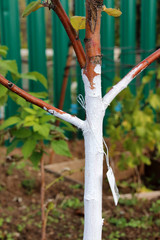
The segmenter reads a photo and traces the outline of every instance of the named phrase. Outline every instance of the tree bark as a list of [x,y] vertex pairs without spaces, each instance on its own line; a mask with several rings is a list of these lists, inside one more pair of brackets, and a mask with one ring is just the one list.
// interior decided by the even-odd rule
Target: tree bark
[[[87,76],[83,75],[83,79],[85,84],[85,89],[86,93],[85,97],[86,101],[86,129],[82,132],[84,133],[85,147],[85,182],[84,205],[85,218],[84,225],[84,240],[101,240],[102,230],[102,190],[103,168],[103,154],[102,127],[104,112],[101,95],[101,88],[96,92],[97,96],[94,95],[95,90],[91,95],[89,87],[86,81],[86,77]],[[96,78],[97,83],[101,81],[100,74],[97,80]]]
[[103,222],[102,217],[102,190],[103,168],[103,142],[102,129],[104,114],[104,109],[102,100],[101,87],[101,61],[100,38],[100,25],[101,13],[102,1],[92,1],[88,0],[86,3],[86,34],[85,38],[86,58],[86,67],[82,71],[82,78],[84,83],[85,89],[85,99],[86,107],[85,105],[86,115],[86,127],[83,132],[84,136],[85,144],[85,182],[84,205],[85,220],[84,223],[84,240],[101,240],[102,234],[102,226]]

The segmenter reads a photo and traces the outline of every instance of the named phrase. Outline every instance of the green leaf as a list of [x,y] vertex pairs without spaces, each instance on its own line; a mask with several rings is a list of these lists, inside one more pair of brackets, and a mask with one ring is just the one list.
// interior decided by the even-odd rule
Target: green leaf
[[24,110],[28,113],[32,115],[36,115],[37,112],[35,110],[31,108],[24,108]]
[[0,55],[5,58],[7,56],[8,48],[7,46],[0,46]]
[[48,93],[46,92],[36,92],[38,93],[34,92],[30,92],[28,93],[35,97],[39,98],[44,99],[48,96]]
[[21,74],[21,78],[25,78],[31,80],[38,81],[36,80],[40,81],[43,86],[47,89],[48,87],[47,79],[43,76],[45,75],[39,74],[41,73],[34,71],[36,72],[32,72]]
[[133,114],[133,120],[134,126],[140,126],[140,125],[144,126],[148,123],[151,123],[152,121],[152,116],[150,116],[146,114],[145,113],[145,112],[138,110],[136,110]]
[[7,53],[8,52],[2,49],[0,49],[0,54],[2,57],[6,57]]
[[18,96],[17,100],[16,101],[17,104],[23,107],[27,106],[28,104],[28,102],[24,99]]
[[53,202],[49,202],[47,206],[47,210],[50,211],[54,209],[55,207],[54,203]]
[[16,138],[20,138],[21,139],[30,137],[31,135],[32,134],[30,129],[25,128],[21,128],[19,129],[15,129],[17,130],[13,129],[12,131],[12,135],[16,137]]
[[37,168],[40,161],[42,157],[43,153],[41,152],[34,151],[31,156],[30,159],[31,163],[32,161],[33,166]]
[[43,7],[42,3],[41,5],[41,0],[36,0],[38,1],[33,1],[28,5],[27,6],[23,12],[22,15],[22,17],[26,17],[27,16],[31,13],[35,11],[41,7]]
[[47,89],[48,88],[48,84],[47,79],[43,76],[45,75],[43,75],[38,72],[31,72],[32,75],[36,77],[36,79],[40,81],[43,86]]
[[27,72],[29,73],[23,73],[21,74],[21,78],[30,80],[37,81],[37,79],[34,75],[33,76],[31,72]]
[[33,132],[32,136],[33,138],[34,139],[38,141],[43,140],[44,140],[44,137],[37,132]]
[[36,146],[37,142],[35,139],[31,138],[29,138],[24,144],[22,148],[22,152],[25,160],[26,159],[29,158],[31,155]]
[[81,16],[72,16],[70,19],[71,24],[76,31],[79,31],[81,29],[85,29],[86,22],[86,18]]
[[6,95],[8,91],[8,89],[1,84],[0,85],[0,98]]
[[41,125],[37,123],[36,122],[33,126],[33,130],[34,132],[38,132],[41,127]]
[[156,147],[157,147],[157,156],[160,157],[160,145],[158,143]]
[[8,97],[7,93],[5,96],[1,97],[0,98],[0,106],[4,106],[7,101]]
[[141,155],[141,160],[144,164],[149,165],[151,164],[151,162],[149,158],[143,155]]
[[36,126],[37,130],[36,131],[41,135],[46,138],[49,136],[50,129],[50,125],[48,124],[44,124],[42,125]]
[[36,119],[35,115],[27,115],[24,120],[24,124],[23,124],[25,127],[34,126],[34,124],[39,120],[37,119]]
[[[0,218],[0,227],[4,226],[3,225],[4,219],[2,218]],[[2,235],[2,237],[3,237],[3,236]]]
[[153,109],[158,110],[156,109],[160,109],[160,96],[159,96],[156,94],[151,94],[148,99],[148,101],[153,108]]
[[150,82],[152,78],[155,73],[155,71],[149,71],[146,76],[145,75],[142,79],[142,83],[145,84],[149,83]]
[[56,118],[52,115],[53,116],[49,115],[46,115],[46,114],[40,118],[40,124],[43,124],[52,120],[53,123],[53,119],[55,123]]
[[142,79],[142,83],[144,84],[149,83],[151,79],[150,76],[144,76]]
[[16,116],[13,116],[4,121],[0,127],[0,130],[4,129],[17,123],[21,120],[20,118]]
[[7,154],[8,154],[14,150],[17,146],[19,142],[19,140],[18,139],[14,139],[11,144],[7,147]]
[[22,124],[24,125],[22,126],[27,127],[33,127],[35,125],[35,121],[28,121]]
[[15,75],[16,77],[20,78],[20,74],[18,73],[18,69],[17,64],[15,60],[0,60],[0,73],[1,71],[1,70],[5,72],[7,71],[8,73],[8,71]]
[[157,79],[160,80],[160,67],[158,67],[157,72]]
[[138,126],[137,128],[136,126],[136,134],[140,137],[145,137],[146,133],[146,128],[142,126]]
[[119,9],[111,8],[106,8],[105,4],[104,6],[103,4],[102,11],[103,11],[107,13],[109,15],[115,17],[119,17],[122,13]]
[[61,155],[70,157],[72,156],[68,147],[68,143],[67,145],[66,141],[62,140],[54,140],[51,142],[51,146],[55,153]]
[[[3,77],[7,77],[6,76],[8,72],[8,70],[7,69],[3,67],[3,65],[0,65],[0,69],[0,73]],[[1,63],[3,60],[2,61],[0,60],[0,64],[1,64]]]
[[122,122],[122,125],[126,131],[130,131],[131,130],[131,126],[130,122],[129,122],[125,120],[125,121]]

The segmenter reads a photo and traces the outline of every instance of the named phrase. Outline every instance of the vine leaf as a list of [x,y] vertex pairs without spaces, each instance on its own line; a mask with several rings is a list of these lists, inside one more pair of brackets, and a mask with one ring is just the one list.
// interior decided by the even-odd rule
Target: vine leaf
[[123,13],[118,9],[112,8],[108,8],[104,5],[103,4],[102,11],[103,11],[107,13],[109,15],[114,17],[118,17]]
[[27,6],[24,10],[22,14],[22,18],[23,17],[29,16],[28,15],[42,7],[44,6],[41,4],[41,0],[36,0],[38,1],[33,1],[28,5]]
[[70,20],[71,24],[76,31],[79,31],[81,29],[85,29],[86,22],[86,18],[81,16],[74,16],[70,18]]

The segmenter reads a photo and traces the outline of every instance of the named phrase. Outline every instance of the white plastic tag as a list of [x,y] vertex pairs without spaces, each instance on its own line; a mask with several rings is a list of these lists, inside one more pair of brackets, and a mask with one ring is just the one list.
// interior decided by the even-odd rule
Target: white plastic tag
[[110,166],[106,174],[106,175],[108,179],[109,184],[111,189],[115,204],[116,206],[118,203],[119,197],[120,197],[118,189],[116,183],[115,179],[114,174],[111,167]]

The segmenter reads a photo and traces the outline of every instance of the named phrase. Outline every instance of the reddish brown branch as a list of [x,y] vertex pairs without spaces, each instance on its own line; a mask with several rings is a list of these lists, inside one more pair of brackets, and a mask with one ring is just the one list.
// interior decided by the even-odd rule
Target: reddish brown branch
[[7,88],[18,95],[23,98],[27,101],[43,109],[51,114],[72,124],[79,128],[83,128],[84,124],[84,121],[83,121],[75,116],[74,116],[63,111],[57,108],[56,108],[40,99],[37,98],[31,95],[20,88],[18,87],[14,84],[6,79],[1,75],[0,76],[0,83]]
[[91,89],[95,89],[94,88],[93,80],[96,75],[94,69],[97,64],[100,64],[101,66],[101,54],[100,35],[100,29],[101,17],[102,5],[103,1],[101,0],[94,1],[88,0],[86,2],[86,32],[85,39],[86,59],[86,67],[84,71],[85,75],[87,76],[89,81],[90,81],[90,85]]
[[65,98],[65,96],[67,85],[69,74],[70,69],[71,65],[72,58],[73,48],[72,46],[69,46],[67,59],[65,68],[64,73],[64,75],[62,85],[61,91],[59,104],[58,108],[61,109],[63,109],[64,102]]
[[[64,109],[63,108],[65,97],[67,85],[69,75],[69,71],[71,66],[72,57],[73,49],[72,45],[70,45],[68,50],[68,54],[66,64],[64,71],[64,75],[62,85],[60,97],[59,104],[58,108],[60,109]],[[60,122],[58,119],[56,122],[56,126],[59,126]]]
[[[86,3],[86,28],[85,43],[86,53],[86,57],[88,61],[93,62],[94,59],[92,58],[96,57],[101,56],[100,36],[100,29],[101,17],[102,5],[103,1],[97,1],[95,0],[96,1],[87,0]],[[100,3],[100,2],[101,2],[101,6]],[[93,3],[94,1],[94,5]]]
[[113,100],[123,89],[127,87],[130,82],[140,73],[153,62],[157,59],[160,58],[160,49],[159,49],[156,51],[141,62],[132,69],[125,77],[114,86],[113,86],[107,94],[103,97],[103,101],[105,108],[107,108]]
[[61,114],[65,114],[66,113],[54,107],[40,99],[37,98],[31,95],[25,91],[18,87],[13,83],[4,78],[1,74],[0,76],[0,83],[7,88],[18,95],[23,98],[27,101],[36,105],[45,110],[46,109],[50,109],[56,112]]
[[153,62],[157,59],[160,58],[160,47],[159,49],[150,55],[136,66],[129,72],[126,76],[132,71],[135,69],[137,69],[137,67],[141,65],[141,67],[136,71],[135,72],[133,76],[134,79],[141,71],[142,71],[147,67]]
[[83,68],[85,67],[86,59],[84,50],[80,40],[76,32],[72,26],[70,22],[69,18],[64,9],[62,5],[59,0],[52,0],[52,2],[49,6],[57,15],[62,23],[72,44],[74,49],[79,63],[81,68]]

